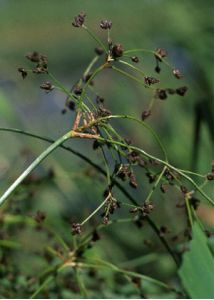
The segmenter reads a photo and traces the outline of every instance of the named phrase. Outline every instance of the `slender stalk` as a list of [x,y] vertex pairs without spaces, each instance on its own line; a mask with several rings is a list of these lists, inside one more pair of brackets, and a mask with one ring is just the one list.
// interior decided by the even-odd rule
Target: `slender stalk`
[[143,80],[136,77],[130,74],[125,71],[118,68],[114,66],[112,66],[112,69],[121,74],[139,83],[145,87],[146,88],[148,88],[154,90],[156,89],[152,87],[145,84]]
[[90,261],[88,262],[90,263],[78,263],[79,267],[88,267],[99,268],[106,267],[112,270],[113,271],[123,274],[124,276],[127,275],[131,277],[131,278],[136,277],[134,278],[139,278],[146,281],[159,286],[168,290],[172,290],[178,293],[180,292],[178,291],[173,288],[169,286],[163,282],[148,276],[135,272],[122,269],[111,263],[104,261],[100,259],[95,259]]
[[82,29],[83,27],[89,34],[101,47],[105,52],[107,54],[108,54],[108,50],[107,49],[101,40],[85,25],[82,25]]
[[77,282],[80,290],[81,296],[82,294],[83,299],[88,298],[88,294],[83,281],[80,274],[80,270],[77,268],[76,270],[75,268],[75,273]]
[[54,276],[49,276],[39,287],[31,296],[30,299],[34,299],[40,292],[52,282],[54,278]]
[[[96,164],[87,157],[80,153],[68,147],[62,145],[58,146],[68,151],[79,157],[92,166],[98,171],[105,176],[107,176],[106,172],[100,166]],[[18,133],[22,134],[42,140],[46,141],[47,142],[52,143],[55,141],[48,138],[40,136],[24,131],[18,129],[10,128],[0,128],[0,130]],[[129,193],[115,178],[111,178],[112,181],[124,195],[127,199],[136,206],[139,206],[137,202]],[[172,256],[173,258],[174,254],[164,237],[160,237],[158,229],[154,223],[147,216],[147,218],[150,222],[149,224],[153,229],[163,244]],[[109,221],[108,225],[109,225],[120,222],[119,220],[114,220],[116,221]],[[131,219],[124,219],[126,220],[121,220],[121,222],[129,222],[133,220]],[[106,227],[107,226],[102,224],[98,226],[100,230],[102,227]]]
[[188,217],[190,226],[192,227],[193,225],[193,220],[191,207],[189,202],[190,198],[187,196],[189,195],[185,196],[185,201],[187,212]]
[[98,61],[99,57],[100,56],[95,56],[91,62],[90,62],[83,75],[83,77],[84,77],[89,74],[90,71],[96,62]]
[[[77,156],[92,166],[101,173],[105,176],[106,176],[106,172],[98,165],[91,160],[86,156],[77,151],[72,149],[72,148],[65,146],[61,144],[59,147]],[[52,139],[42,136],[25,131],[13,128],[6,128],[0,127],[0,131],[10,132],[22,134],[27,136],[35,138],[40,140],[45,141],[49,143],[53,143],[56,142]]]
[[129,145],[129,146],[121,142],[117,141],[113,141],[109,139],[104,139],[100,137],[97,139],[100,140],[102,142],[107,142],[124,147],[134,150],[138,151],[140,153],[149,158],[157,161],[166,166],[170,169],[175,171],[177,173],[189,181],[204,198],[208,201],[214,206],[214,200],[213,200],[196,184],[194,180],[184,173],[175,167],[171,165],[167,162],[155,157],[156,156],[151,155],[145,151],[137,147]]
[[86,95],[86,90],[87,88],[90,84],[96,75],[106,67],[106,63],[102,65],[97,68],[90,77],[87,81],[83,88],[82,94],[81,95],[80,102],[83,103],[85,95]]
[[82,106],[84,110],[89,112],[90,110],[85,103],[80,103],[74,96],[72,92],[71,92],[66,88],[65,87],[59,80],[57,80],[53,74],[49,72],[48,74],[53,81],[54,84],[63,92],[70,98],[72,98],[73,101],[79,105],[83,105]]
[[149,130],[152,135],[155,139],[159,145],[164,155],[165,160],[167,161],[167,153],[165,148],[163,144],[160,139],[156,133],[147,123],[136,118],[128,115],[112,115],[105,118],[112,119],[127,119],[132,120],[138,123],[144,127],[148,130]]
[[146,75],[143,71],[129,63],[125,61],[121,60],[119,60],[120,63],[128,66],[138,72],[143,76],[147,76]]
[[159,176],[155,182],[155,183],[149,193],[145,201],[145,203],[149,202],[149,201],[151,197],[158,185],[161,179],[164,174],[164,173],[167,168],[168,167],[164,166],[162,171],[161,172]]
[[146,264],[149,263],[156,261],[159,259],[159,255],[156,253],[150,253],[139,257],[120,263],[121,267],[132,268],[138,267]]
[[[154,51],[146,49],[140,48],[138,49],[133,49],[124,51],[124,55],[126,56],[128,54],[140,52],[150,53],[151,54],[156,55],[158,54]],[[167,65],[170,69],[174,69],[174,67],[169,63],[168,62],[168,61],[163,58],[159,56],[162,62]]]
[[82,226],[94,216],[105,204],[108,200],[110,197],[110,193],[105,199],[92,213],[83,221],[82,221],[80,225]]

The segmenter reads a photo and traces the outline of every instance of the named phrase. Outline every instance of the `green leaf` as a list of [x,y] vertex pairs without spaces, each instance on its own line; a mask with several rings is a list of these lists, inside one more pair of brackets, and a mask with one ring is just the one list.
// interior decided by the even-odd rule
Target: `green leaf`
[[193,238],[190,244],[190,251],[186,252],[183,256],[183,262],[181,267],[178,272],[181,279],[183,285],[185,289],[191,298],[199,298],[212,299],[214,296],[214,259],[212,254],[207,244],[207,239],[204,233],[201,229],[199,225],[195,222],[193,226]]

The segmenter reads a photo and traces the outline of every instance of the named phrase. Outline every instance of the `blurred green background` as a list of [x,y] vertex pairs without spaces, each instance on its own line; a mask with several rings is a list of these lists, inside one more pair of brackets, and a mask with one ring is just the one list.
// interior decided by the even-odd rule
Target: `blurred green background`
[[[103,19],[111,19],[113,23],[112,30],[112,38],[115,43],[121,43],[125,49],[142,48],[153,50],[159,47],[167,49],[169,61],[181,70],[185,77],[182,81],[174,79],[167,67],[162,67],[160,78],[165,85],[172,87],[187,85],[189,89],[185,97],[170,97],[165,101],[157,101],[152,115],[148,122],[156,130],[167,150],[170,162],[183,169],[191,169],[206,174],[210,169],[210,163],[214,156],[214,106],[213,102],[214,86],[214,41],[213,37],[214,29],[213,17],[214,7],[212,0],[133,0],[110,0],[106,1],[96,0],[39,0],[35,1],[19,0],[0,0],[0,126],[19,128],[53,138],[57,138],[71,127],[74,113],[61,114],[66,96],[56,91],[46,95],[38,86],[47,78],[30,74],[24,81],[17,71],[17,67],[25,67],[29,65],[24,56],[28,53],[35,50],[48,55],[50,71],[69,88],[78,79],[94,55],[95,42],[82,30],[73,28],[71,24],[74,16],[83,11],[87,13],[86,23],[102,40],[106,41],[106,33],[100,29],[99,22]],[[58,150],[36,170],[36,174],[45,174],[50,167],[54,169],[56,176],[50,184],[32,188],[35,193],[32,203],[24,211],[28,213],[39,209],[47,211],[50,216],[49,222],[57,225],[62,216],[69,217],[77,221],[85,216],[101,201],[105,183],[104,179],[78,158],[62,150]],[[114,113],[128,113],[140,118],[141,112],[149,106],[150,94],[139,85],[108,70],[103,76],[98,77],[96,84],[99,92],[106,100],[106,105]],[[43,142],[11,133],[0,132],[0,193],[48,145]],[[117,257],[123,260],[148,252],[143,243],[144,238],[139,231],[127,241],[127,234],[119,227],[113,232],[107,234],[105,240],[101,242],[100,251],[112,260],[112,254],[108,245],[113,245]],[[135,144],[143,146],[146,150],[155,155],[160,156],[158,146],[146,131],[132,123],[117,122],[118,128],[123,136],[130,137]],[[183,215],[178,213],[176,225],[172,213],[175,204],[168,194],[167,199],[155,198],[156,206],[164,209],[163,216],[158,216],[159,225],[167,218],[169,226],[175,230],[178,224],[183,223]],[[67,143],[82,153],[88,155],[98,163],[103,162],[91,149],[91,142],[74,141]],[[139,66],[149,74],[156,76],[154,72],[155,62],[151,54],[141,54]],[[144,199],[148,188],[142,175],[139,180],[140,190],[134,194],[139,199]],[[154,272],[156,276],[163,277],[163,273],[159,274],[157,265]],[[170,275],[173,268],[172,264],[166,264]],[[213,190],[209,186],[206,191],[213,194]],[[127,231],[132,232],[132,227],[127,226]],[[174,201],[180,197],[173,194]],[[153,234],[149,231],[148,235],[153,239]],[[118,193],[118,201],[123,197]],[[163,260],[159,264],[165,264]]]

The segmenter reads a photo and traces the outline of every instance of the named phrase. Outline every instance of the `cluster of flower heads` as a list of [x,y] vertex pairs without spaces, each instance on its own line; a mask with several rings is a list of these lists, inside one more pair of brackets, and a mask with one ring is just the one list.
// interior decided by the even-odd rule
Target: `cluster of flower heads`
[[[48,61],[47,56],[35,51],[34,52],[27,54],[26,58],[37,65],[31,70],[33,73],[40,74],[48,73]],[[184,96],[187,91],[187,87],[185,86],[173,89],[171,88],[156,88],[154,91],[154,97],[161,100],[165,100],[168,96],[175,95]],[[116,60],[122,57],[124,53],[124,49],[123,45],[119,43],[113,44],[111,40],[108,40],[108,55],[106,55],[106,61],[110,66],[112,61]],[[158,48],[153,52],[156,62],[155,72],[160,73],[161,71],[160,65],[167,56],[167,51],[162,48]],[[72,25],[77,28],[83,27],[86,28],[85,24],[86,14],[87,13],[81,12],[73,19]],[[75,102],[68,96],[65,102],[65,107],[62,111],[63,114],[67,112],[67,109],[74,111],[75,109]],[[82,88],[79,84],[75,84],[71,90],[73,97],[77,99],[82,95]],[[157,84],[161,81],[154,77],[150,76],[145,76],[144,79],[145,86],[149,86]],[[112,21],[104,19],[100,21],[100,28],[104,30],[110,30],[112,27]],[[48,92],[52,91],[54,89],[54,85],[50,81],[46,81],[40,85],[40,88]],[[82,77],[82,82],[87,83],[90,79],[90,86],[95,83],[91,80],[92,72]],[[19,68],[18,70],[21,74],[24,80],[28,74],[28,70],[24,68]],[[173,69],[173,74],[177,79],[181,79],[183,76],[178,69]],[[142,120],[144,120],[151,115],[151,110],[147,110],[142,112]],[[106,51],[101,47],[96,47],[95,52],[98,56],[102,55]],[[137,63],[141,60],[136,56],[131,56],[130,58],[132,62]],[[103,109],[98,108],[98,109],[102,115]]]
[[[115,168],[113,172],[113,177],[121,179],[123,181],[128,181],[130,186],[136,189],[138,186],[136,178],[131,165],[137,165],[142,167],[146,170],[145,174],[148,179],[149,183],[155,182],[157,178],[157,174],[150,171],[150,167],[159,166],[158,162],[151,160],[146,160],[136,151],[126,151],[127,161],[123,163],[116,164]],[[61,113],[65,113],[67,109],[71,110],[75,110],[76,106],[74,100],[80,100],[84,89],[82,85],[84,83],[93,86],[94,84],[93,72],[88,72],[76,83],[75,83],[66,99],[65,107]],[[184,96],[187,91],[187,87],[183,86],[178,88],[152,88],[152,86],[158,84],[160,80],[151,76],[144,76],[144,85],[149,88],[151,87],[154,92],[154,97],[164,101],[169,95],[175,95]],[[108,35],[108,51],[100,46],[95,48],[95,53],[99,56],[106,54],[104,63],[108,66],[111,67],[114,61],[118,61],[123,56],[125,51],[123,45],[119,43],[113,44]],[[48,73],[48,57],[35,51],[26,55],[26,58],[36,65],[31,71],[34,73],[39,74]],[[104,224],[108,224],[110,216],[120,205],[118,201],[113,197],[112,190],[114,184],[112,181],[112,186],[108,187],[103,196],[108,199],[105,204],[104,211],[102,215]],[[88,113],[88,120],[95,119],[111,116],[111,112],[104,107],[104,99],[96,94],[96,111]],[[161,64],[167,56],[166,50],[162,48],[158,48],[153,52],[156,62],[155,71],[159,74],[161,71]],[[142,217],[139,218],[144,218],[150,214],[154,207],[154,205],[150,203],[145,203],[144,206],[131,211],[132,213],[136,213]],[[170,169],[166,169],[163,176],[167,182],[159,187],[164,194],[167,190],[167,185],[172,184],[176,175],[172,173]],[[86,29],[85,21],[86,15],[85,13],[79,13],[74,19],[72,25],[77,28],[82,27]],[[93,144],[93,149],[95,150],[101,148],[105,145],[109,148],[112,147],[111,143],[95,140]],[[100,28],[109,31],[112,27],[112,22],[109,20],[100,20]],[[54,87],[51,82],[47,81],[40,85],[40,88],[48,92],[52,91]],[[82,231],[82,225],[79,223],[72,223],[72,230],[73,234],[80,234]],[[183,76],[179,70],[172,68],[172,72],[176,79],[181,79]],[[144,120],[151,115],[151,110],[147,110],[142,113],[142,120]],[[23,68],[18,69],[24,79],[29,72]],[[139,63],[140,59],[136,56],[127,57],[134,63]],[[207,179],[210,180],[214,179],[214,171],[212,168],[212,172],[207,175]],[[97,132],[97,127],[92,129],[87,129],[89,133],[93,133],[93,129]],[[181,190],[183,194],[188,193],[183,186]],[[132,142],[126,141],[124,142],[128,145]],[[39,219],[40,215],[36,217]]]
[[[33,73],[40,74],[48,73],[48,60],[47,56],[43,55],[36,51],[33,52],[28,54],[27,53],[26,58],[37,65],[35,67],[32,71]],[[28,74],[27,70],[26,70],[23,68],[18,68],[18,70],[21,74],[23,78],[24,79]]]
[[[155,95],[155,97],[161,100],[167,99],[168,95],[174,95],[176,94],[180,96],[184,96],[188,88],[185,86],[174,89],[168,88],[165,89],[161,88],[157,88]],[[117,43],[113,45],[111,40],[109,43],[109,54],[107,58],[111,60],[116,60],[121,57],[122,57],[124,52],[124,48],[122,44]],[[160,64],[167,55],[167,51],[162,48],[158,48],[154,51],[154,55],[156,60],[156,64],[155,71],[160,74],[161,71]],[[84,25],[86,15],[85,13],[81,13],[75,17],[74,21],[72,24],[76,27],[80,27]],[[160,80],[156,78],[149,76],[145,76],[144,83],[149,86],[160,82]],[[108,20],[101,20],[100,27],[105,30],[110,30],[112,27],[112,21]],[[181,79],[183,76],[179,69],[173,69],[172,72],[176,79]],[[132,62],[137,63],[141,60],[136,56],[130,56]],[[103,48],[95,48],[95,52],[99,55],[103,54]],[[152,112],[145,112],[142,118],[144,119],[148,117]]]

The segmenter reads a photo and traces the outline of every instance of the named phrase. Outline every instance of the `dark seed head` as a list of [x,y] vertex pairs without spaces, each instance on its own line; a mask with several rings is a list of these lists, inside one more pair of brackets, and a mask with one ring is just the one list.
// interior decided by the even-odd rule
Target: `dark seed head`
[[161,184],[160,188],[163,193],[166,193],[167,191],[167,185],[163,184]]
[[43,74],[48,73],[48,71],[47,67],[45,67],[38,65],[34,70],[33,68],[33,73],[38,74]]
[[176,93],[181,96],[184,96],[186,93],[188,89],[185,85],[184,87],[181,87],[176,89]]
[[136,188],[137,188],[138,184],[137,183],[136,178],[133,172],[132,171],[129,175],[129,179],[130,179],[129,183],[131,187]]
[[144,204],[141,209],[141,214],[142,212],[143,217],[147,216],[153,211],[154,207],[155,206],[151,203],[144,203]]
[[75,109],[75,102],[70,100],[66,105],[71,111],[74,111]]
[[40,85],[40,88],[46,90],[44,91],[49,92],[53,90],[54,88],[54,86],[48,81],[44,82],[44,83]]
[[210,172],[212,173],[207,174],[207,179],[211,181],[212,180],[214,180],[214,172]]
[[139,61],[139,58],[137,56],[133,56],[132,58],[131,56],[131,60],[136,63],[140,62]]
[[167,98],[166,90],[162,89],[157,89],[156,92],[156,97],[162,100],[168,99]]
[[155,72],[159,74],[161,71],[161,67],[160,69],[159,65],[156,65],[155,70]]
[[148,177],[149,181],[149,183],[153,183],[156,179],[156,175],[154,174],[149,173],[151,172],[147,172],[145,175]]
[[81,234],[82,230],[81,228],[81,224],[77,223],[73,223],[72,226],[72,233],[73,235],[80,234]]
[[100,238],[100,237],[97,231],[95,229],[92,236],[92,241],[95,242],[99,240]]
[[83,81],[86,82],[88,82],[90,80],[90,81],[89,84],[93,86],[94,84],[95,83],[91,80],[90,79],[91,79],[92,75],[92,73],[88,73],[87,75],[83,77]]
[[48,61],[48,59],[46,55],[41,54],[36,51],[29,53],[26,55],[26,58],[30,60],[32,62],[36,63],[43,64],[47,65]]
[[153,77],[148,77],[147,75],[144,79],[145,84],[150,85],[151,85],[155,84],[159,82],[159,80]]
[[73,26],[79,28],[77,27],[81,27],[84,23],[86,15],[85,13],[81,12],[80,14],[75,17],[73,22],[72,23]]
[[74,91],[73,89],[74,94],[78,96],[82,94],[82,88],[79,86],[75,86]]
[[161,48],[157,48],[155,51],[155,57],[160,61],[162,61],[162,57],[163,58],[167,56],[167,53],[165,49]]
[[115,44],[112,49],[112,54],[113,58],[117,58],[122,56],[123,54],[123,50],[124,52],[123,46],[120,44]]
[[97,140],[96,139],[93,143],[93,150],[95,150],[99,148],[100,146],[101,148],[101,143]]
[[111,115],[113,113],[109,112],[111,111],[107,109],[100,105],[97,110],[95,117],[97,118],[102,117],[106,117]]
[[29,53],[27,54],[26,57],[28,59],[32,62],[38,63],[39,61],[40,63],[40,54],[38,52],[34,51],[35,52]]
[[46,214],[43,212],[38,210],[36,213],[36,215],[34,217],[35,221],[40,224],[41,223],[46,219]]
[[151,114],[151,110],[145,110],[147,111],[143,111],[141,117],[143,121],[148,118]]
[[188,193],[188,189],[184,186],[182,186],[184,185],[180,186],[181,192],[184,194]]
[[165,226],[161,226],[159,231],[159,235],[162,236],[163,236],[168,233],[170,232],[168,228]]
[[25,79],[28,74],[27,71],[23,68],[18,68],[18,72],[20,72],[22,76],[23,79]]
[[180,71],[179,69],[175,69],[173,70],[173,74],[177,79],[181,79],[183,76]]
[[100,22],[100,26],[101,28],[106,30],[107,29],[111,29],[112,25],[112,21],[108,20],[103,20]]
[[192,197],[190,200],[190,202],[194,209],[196,210],[200,204],[200,200],[196,198]]
[[61,110],[61,112],[63,115],[66,114],[67,110],[66,108],[65,108]]
[[107,225],[109,221],[109,217],[108,216],[104,216],[103,219],[103,224]]
[[97,96],[96,99],[96,103],[99,104],[103,104],[104,102],[104,98],[103,98],[99,96]]

